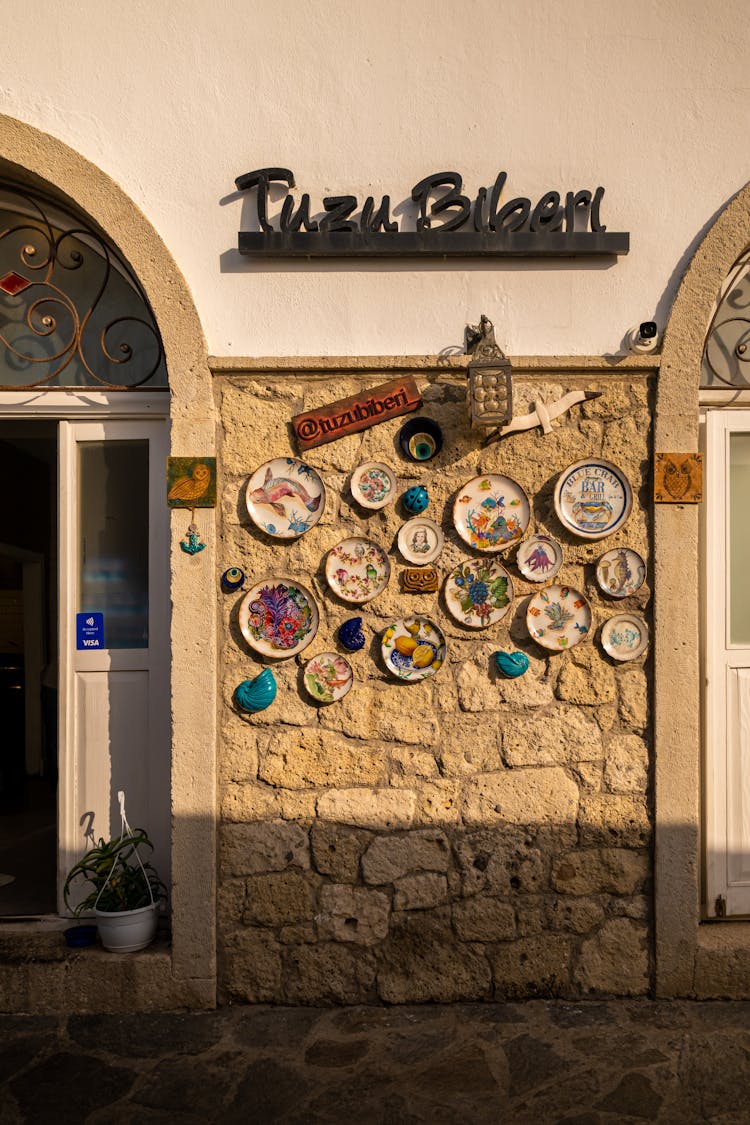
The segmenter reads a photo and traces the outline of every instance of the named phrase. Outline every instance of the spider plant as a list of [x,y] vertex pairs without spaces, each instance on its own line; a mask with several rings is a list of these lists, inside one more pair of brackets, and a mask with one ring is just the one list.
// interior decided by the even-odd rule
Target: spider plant
[[76,906],[73,912],[76,916],[95,909],[104,912],[119,912],[133,910],[150,905],[153,897],[154,903],[166,897],[166,889],[149,861],[140,860],[136,849],[154,849],[144,829],[137,829],[107,841],[100,837],[97,845],[89,850],[69,871],[64,887],[64,900],[69,909],[71,893],[80,886],[80,879],[92,887],[87,897]]

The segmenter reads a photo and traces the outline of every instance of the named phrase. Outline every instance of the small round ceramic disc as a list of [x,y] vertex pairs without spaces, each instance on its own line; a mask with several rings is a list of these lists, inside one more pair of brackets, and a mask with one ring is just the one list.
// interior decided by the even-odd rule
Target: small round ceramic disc
[[552,537],[542,534],[534,534],[520,544],[517,552],[516,561],[520,572],[528,581],[537,582],[545,581],[553,577],[558,573],[563,561],[563,553],[561,545]]
[[603,592],[614,598],[624,598],[636,592],[642,586],[646,572],[646,566],[642,557],[635,551],[629,548],[615,548],[602,555],[597,564],[596,573],[597,582]]
[[460,489],[453,506],[453,521],[458,533],[465,542],[478,551],[492,553],[505,550],[520,540],[529,524],[530,516],[529,500],[524,490],[516,482],[505,476],[494,474],[488,474],[471,479]]
[[350,481],[352,495],[359,504],[368,509],[380,509],[392,502],[395,497],[397,484],[395,475],[387,464],[374,461],[360,464],[354,471]]
[[353,671],[350,663],[343,655],[327,652],[314,656],[304,667],[304,686],[312,698],[321,703],[337,702],[347,694],[353,683]]
[[555,510],[562,524],[576,536],[586,539],[597,539],[605,537],[624,525],[632,510],[632,489],[628,478],[616,465],[606,460],[584,459],[569,466],[559,477],[555,487],[554,498]]
[[435,561],[440,555],[444,546],[444,537],[441,529],[436,522],[425,516],[418,516],[404,523],[399,530],[397,540],[399,551],[405,560],[416,565],[426,565]]
[[503,566],[489,559],[477,559],[459,563],[447,577],[444,588],[446,604],[449,611],[458,622],[471,628],[485,628],[501,620],[509,610],[513,597],[513,586],[509,575]]
[[328,552],[325,567],[326,579],[331,590],[344,601],[356,604],[362,604],[373,599],[387,586],[391,574],[390,562],[383,548],[369,539],[358,537],[352,537],[342,541]]
[[307,588],[292,578],[282,577],[269,577],[257,583],[244,597],[239,607],[239,626],[244,638],[250,647],[264,656],[279,658],[291,657],[302,651],[314,639],[319,623],[319,613],[313,596]]
[[609,656],[618,661],[629,661],[637,658],[647,649],[649,641],[649,631],[646,622],[640,614],[623,613],[613,617],[606,621],[602,629],[601,636],[602,645]]
[[381,650],[386,667],[397,678],[410,682],[421,681],[435,674],[444,662],[446,654],[446,644],[444,635],[438,625],[427,617],[415,616],[402,619],[389,626],[382,635]]
[[527,608],[526,622],[530,636],[543,647],[553,651],[559,651],[571,648],[589,634],[592,620],[591,608],[585,596],[579,591],[571,587],[559,585],[551,585],[540,591],[530,599]]
[[322,479],[312,467],[295,458],[278,457],[261,465],[250,477],[246,490],[246,504],[249,516],[256,526],[274,538],[287,539],[297,538],[316,524],[320,518],[325,506],[325,489]]

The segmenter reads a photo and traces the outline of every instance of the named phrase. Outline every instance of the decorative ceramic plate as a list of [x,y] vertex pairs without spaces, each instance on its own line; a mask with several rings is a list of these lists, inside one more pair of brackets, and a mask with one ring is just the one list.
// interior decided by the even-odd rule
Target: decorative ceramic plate
[[325,572],[328,585],[337,596],[346,601],[357,604],[368,602],[380,593],[388,583],[390,576],[390,563],[384,550],[377,544],[365,538],[353,537],[344,540],[330,550],[326,559]]
[[350,482],[351,491],[354,498],[359,504],[368,509],[381,509],[394,500],[397,485],[395,475],[388,465],[380,462],[372,461],[360,465],[354,470]]
[[529,499],[521,486],[506,476],[487,474],[473,479],[463,486],[454,502],[453,519],[456,529],[463,540],[476,550],[493,553],[505,550],[520,539],[528,526],[530,515]]
[[649,638],[649,632],[647,624],[641,615],[637,614],[624,613],[613,617],[606,621],[602,629],[601,636],[602,645],[606,652],[614,659],[620,661],[629,661],[638,657],[648,648]]
[[256,584],[243,598],[239,611],[239,625],[242,633],[249,646],[262,655],[270,657],[285,658],[301,652],[314,638],[319,622],[318,610],[311,592],[293,578],[279,577],[269,577]]
[[542,534],[534,534],[520,544],[517,552],[516,561],[520,572],[528,581],[541,582],[553,577],[558,573],[563,561],[563,553],[561,545],[552,537]]
[[414,616],[399,620],[385,630],[382,637],[381,650],[386,667],[398,678],[410,682],[421,681],[435,674],[444,663],[446,652],[445,638],[439,627],[428,617]]
[[489,559],[477,559],[460,563],[447,577],[444,590],[447,608],[457,621],[472,628],[484,628],[502,619],[510,607],[513,596],[513,586],[509,575],[503,566]]
[[597,581],[602,591],[614,598],[624,598],[636,592],[644,582],[646,570],[645,562],[639,554],[630,548],[615,548],[602,555],[597,564],[596,573]]
[[560,585],[552,585],[541,590],[528,602],[526,622],[530,636],[545,648],[555,651],[571,648],[582,640],[590,631],[592,616],[590,605],[584,595],[574,588]]
[[295,458],[278,457],[261,465],[250,477],[246,491],[246,503],[248,512],[253,522],[270,536],[285,539],[295,538],[307,531],[318,522],[325,506],[325,487],[318,473],[310,466]]
[[625,523],[630,514],[632,506],[632,488],[627,478],[619,468],[609,461],[584,459],[569,466],[560,476],[555,487],[554,498],[555,510],[562,524],[575,535],[587,539],[599,539],[611,534]]
[[404,523],[399,530],[397,540],[399,551],[405,560],[417,565],[426,565],[435,561],[442,552],[444,545],[444,539],[442,531],[438,524],[426,516],[418,516]]
[[343,655],[327,652],[315,656],[306,665],[304,671],[304,686],[312,698],[322,703],[331,703],[339,700],[347,694],[353,684],[353,670],[348,660]]

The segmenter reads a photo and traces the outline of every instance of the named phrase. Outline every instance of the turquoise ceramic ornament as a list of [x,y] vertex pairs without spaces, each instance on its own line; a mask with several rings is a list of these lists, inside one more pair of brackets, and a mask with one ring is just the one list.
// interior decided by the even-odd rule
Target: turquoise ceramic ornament
[[403,494],[403,505],[409,512],[416,515],[420,514],[426,510],[429,504],[429,495],[426,487],[419,485],[410,488]]
[[528,656],[524,653],[517,651],[509,653],[502,651],[498,651],[494,653],[495,664],[498,670],[502,675],[508,678],[517,678],[524,674],[528,669],[530,663]]
[[244,711],[254,713],[264,710],[273,703],[277,693],[277,684],[270,668],[265,668],[259,675],[252,680],[243,681],[235,690],[234,697],[238,707]]
[[362,617],[354,617],[344,622],[339,629],[339,639],[344,647],[349,651],[353,652],[362,649],[365,644],[365,638],[362,628]]

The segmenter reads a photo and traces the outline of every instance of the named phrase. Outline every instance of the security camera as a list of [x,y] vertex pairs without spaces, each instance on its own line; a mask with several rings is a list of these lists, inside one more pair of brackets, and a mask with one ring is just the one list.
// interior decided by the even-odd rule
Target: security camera
[[632,352],[640,354],[647,354],[655,352],[658,346],[658,329],[655,321],[646,321],[629,330],[625,337],[628,349]]

